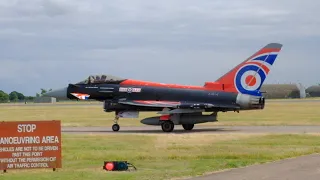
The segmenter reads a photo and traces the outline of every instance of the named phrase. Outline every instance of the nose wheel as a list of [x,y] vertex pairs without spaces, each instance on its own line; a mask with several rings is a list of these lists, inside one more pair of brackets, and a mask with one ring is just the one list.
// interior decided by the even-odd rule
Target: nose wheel
[[120,126],[118,125],[119,117],[117,114],[114,120],[115,125],[114,123],[112,126],[112,130],[115,131],[119,131],[120,130]]
[[115,124],[112,126],[112,130],[115,131],[119,131],[120,127],[118,124]]

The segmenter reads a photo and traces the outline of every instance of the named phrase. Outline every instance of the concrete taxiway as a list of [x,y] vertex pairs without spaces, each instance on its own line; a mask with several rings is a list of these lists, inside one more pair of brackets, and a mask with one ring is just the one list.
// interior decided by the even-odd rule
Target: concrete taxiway
[[223,172],[219,172],[208,175],[192,178],[187,179],[190,180],[249,180],[319,180],[320,176],[320,154],[312,154],[314,155],[303,156],[296,158],[288,159],[275,162],[257,165],[241,168],[228,170]]
[[[272,134],[278,133],[282,134],[287,133],[320,133],[320,126],[199,126],[195,125],[195,128],[191,131],[185,131],[181,126],[177,125],[172,133],[274,133]],[[153,126],[125,127],[121,126],[120,131],[116,132],[112,131],[111,127],[62,127],[62,132],[65,133],[80,134],[91,133],[89,134],[96,133],[101,134],[101,133],[105,134],[116,133],[120,134],[137,133],[159,133],[163,134],[166,133],[162,131],[160,126]]]

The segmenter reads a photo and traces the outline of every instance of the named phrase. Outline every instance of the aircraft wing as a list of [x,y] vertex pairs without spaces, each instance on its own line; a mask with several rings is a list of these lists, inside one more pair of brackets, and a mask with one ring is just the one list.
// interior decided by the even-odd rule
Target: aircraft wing
[[234,104],[229,104],[209,103],[189,102],[169,101],[156,101],[136,100],[122,100],[124,101],[119,101],[118,103],[126,105],[138,106],[147,107],[151,107],[170,108],[165,110],[158,113],[159,114],[172,114],[187,113],[202,112],[206,110],[207,109],[212,109],[233,110],[239,110],[240,108],[238,105]]

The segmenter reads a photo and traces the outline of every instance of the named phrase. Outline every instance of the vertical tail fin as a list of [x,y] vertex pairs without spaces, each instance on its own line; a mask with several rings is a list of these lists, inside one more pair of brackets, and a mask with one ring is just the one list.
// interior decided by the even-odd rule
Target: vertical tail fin
[[226,87],[226,91],[234,92],[258,96],[261,96],[260,89],[270,71],[270,70],[276,59],[278,54],[282,48],[282,44],[274,43],[270,43],[264,47],[247,59],[240,64],[218,79],[216,82],[222,84]]

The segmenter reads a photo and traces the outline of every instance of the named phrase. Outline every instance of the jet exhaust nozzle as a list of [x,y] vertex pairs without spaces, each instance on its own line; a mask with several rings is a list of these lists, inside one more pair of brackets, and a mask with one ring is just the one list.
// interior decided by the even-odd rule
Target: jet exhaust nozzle
[[265,105],[265,98],[263,97],[249,95],[243,94],[238,94],[236,102],[240,105],[241,109],[247,109],[245,110],[256,109],[264,109]]

